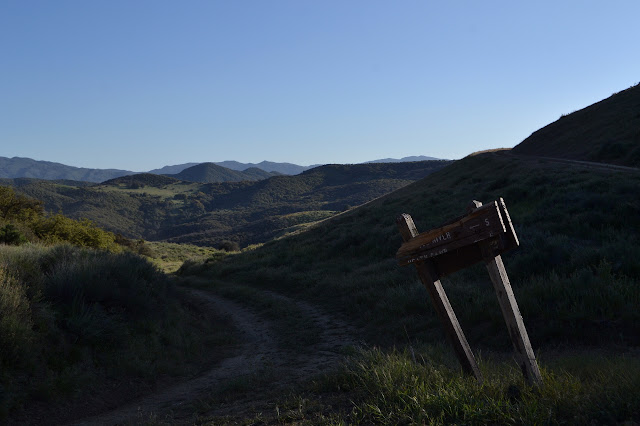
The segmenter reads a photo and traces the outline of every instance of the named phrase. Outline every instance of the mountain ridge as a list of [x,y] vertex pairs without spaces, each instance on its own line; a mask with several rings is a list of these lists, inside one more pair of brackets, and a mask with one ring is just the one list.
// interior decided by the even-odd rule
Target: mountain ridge
[[[174,165],[169,165],[147,171],[134,171],[118,169],[101,169],[77,167],[44,160],[36,160],[25,157],[0,157],[0,178],[30,178],[50,180],[68,180],[98,183],[124,176],[145,173],[168,175],[178,174],[188,168],[196,166],[205,162],[197,163],[193,162]],[[318,164],[307,166],[301,166],[293,163],[264,161],[257,163],[243,163],[236,161],[229,160],[220,162],[209,162],[219,166],[244,173],[248,169],[258,169],[271,173],[290,175],[295,175],[322,165]],[[390,162],[388,163],[415,161],[438,160],[433,157],[419,156],[413,156],[400,159],[389,158],[364,162],[359,164],[377,163]],[[259,172],[252,170],[249,174],[256,176]]]
[[542,156],[613,164],[623,166],[640,167],[640,83],[570,114],[563,115],[556,121],[547,125],[536,131],[512,149],[513,153],[534,156]]

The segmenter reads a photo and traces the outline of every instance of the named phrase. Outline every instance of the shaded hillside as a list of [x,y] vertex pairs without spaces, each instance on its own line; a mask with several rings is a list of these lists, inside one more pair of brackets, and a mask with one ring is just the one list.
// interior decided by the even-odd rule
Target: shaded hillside
[[28,158],[14,157],[12,158],[0,157],[0,178],[33,178],[51,180],[56,180],[60,179],[93,182],[100,182],[121,176],[134,174],[136,172],[114,169],[100,169],[80,168],[53,162],[43,161],[39,161]]
[[131,175],[120,177],[102,182],[102,185],[113,186],[125,186],[131,188],[141,188],[146,186],[159,187],[177,183],[181,180],[168,176],[159,175],[148,173],[143,173],[141,174]]
[[[461,160],[426,178],[363,206],[323,222],[308,231],[273,242],[206,268],[206,276],[275,290],[323,302],[326,309],[344,313],[369,330],[369,337],[373,343],[402,343],[407,339],[442,340],[441,327],[413,268],[397,266],[394,256],[402,241],[395,223],[396,214],[406,212],[412,215],[420,231],[425,231],[463,213],[470,200],[490,201],[504,196],[522,246],[505,255],[505,262],[534,346],[569,341],[587,345],[612,339],[621,344],[638,344],[640,317],[637,306],[640,295],[640,203],[637,196],[640,185],[640,173],[592,170],[583,166],[523,161],[498,153],[487,153]],[[505,348],[511,345],[486,269],[479,265],[445,278],[443,283],[469,337],[473,343]],[[203,274],[196,266],[193,273]]]
[[567,115],[535,132],[521,143],[512,149],[514,153],[538,156],[554,157],[614,164],[635,167],[640,167],[640,84],[615,94],[608,98],[585,108]]
[[331,216],[337,212],[366,202],[404,186],[443,167],[447,161],[410,163],[324,166],[296,176],[279,176],[256,182],[231,182],[206,184],[181,181],[168,177],[148,174],[123,177],[90,187],[77,187],[36,180],[8,180],[20,192],[42,200],[49,211],[61,211],[74,218],[87,217],[109,230],[120,233],[128,237],[194,243],[204,245],[217,245],[224,240],[232,240],[242,245],[263,242],[311,222]]
[[369,201],[406,185],[443,167],[447,161],[386,164],[338,165],[321,166],[295,176],[278,176],[251,184],[231,188],[213,185],[201,190],[208,196],[200,197],[206,213],[169,229],[158,237],[174,242],[189,242],[199,244],[208,244],[225,239],[231,239],[243,245],[267,241],[299,225],[330,216],[336,213]]
[[265,179],[275,175],[255,167],[247,169],[243,171],[238,171],[217,165],[209,162],[210,163],[202,163],[185,169],[179,173],[170,176],[177,179],[185,181],[206,183],[223,182],[255,181]]

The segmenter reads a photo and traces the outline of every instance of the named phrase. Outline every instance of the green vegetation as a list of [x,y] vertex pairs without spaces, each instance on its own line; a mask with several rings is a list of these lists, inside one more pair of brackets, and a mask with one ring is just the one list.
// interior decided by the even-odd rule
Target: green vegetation
[[[405,329],[413,340],[427,341],[442,339],[440,325],[414,269],[397,267],[394,256],[402,241],[393,220],[401,211],[412,214],[419,230],[426,231],[463,212],[471,199],[490,201],[504,196],[522,246],[503,257],[534,346],[567,342],[585,344],[637,344],[639,335],[640,271],[640,206],[636,196],[640,187],[640,174],[596,171],[578,167],[540,167],[534,162],[522,162],[493,152],[464,159],[420,181],[357,209],[325,221],[308,231],[282,240],[269,242],[260,248],[207,264],[205,268],[192,266],[198,275],[289,293],[323,304],[326,309],[345,314],[365,328],[370,342],[381,344],[401,344],[405,339]],[[495,348],[510,348],[508,336],[487,272],[480,264],[444,279],[443,283],[471,343]],[[190,274],[188,265],[181,273]]]
[[206,183],[223,182],[255,181],[269,178],[277,174],[270,173],[254,167],[243,171],[237,171],[211,163],[202,163],[183,170],[181,172],[170,176],[177,179],[185,181]]
[[203,313],[185,303],[184,298],[154,266],[132,253],[111,253],[62,245],[50,247],[27,245],[22,247],[0,246],[0,384],[3,390],[0,394],[0,415],[5,415],[34,401],[59,401],[79,396],[80,390],[90,388],[94,392],[102,392],[106,382],[135,380],[150,384],[167,375],[182,375],[195,372],[202,364],[216,361],[216,346],[229,343],[228,325],[211,318],[202,319]]
[[515,153],[521,154],[592,161],[636,167],[640,167],[640,84],[614,94],[609,98],[568,115],[564,115],[557,121],[535,132],[514,149]]
[[214,248],[183,244],[160,242],[143,242],[145,248],[142,254],[165,273],[171,273],[175,272],[186,262],[196,263],[207,260],[212,261],[224,257],[227,253],[223,250]]
[[306,223],[325,218],[350,207],[359,205],[404,186],[445,166],[447,161],[428,161],[412,163],[346,165],[332,165],[315,168],[296,176],[278,176],[256,182],[197,183],[180,181],[169,177],[147,174],[122,177],[90,187],[25,179],[5,180],[5,184],[13,185],[16,191],[41,200],[49,211],[59,211],[68,217],[89,219],[106,229],[130,238],[193,244],[216,247],[226,240],[245,246],[263,242],[296,230]]
[[523,385],[520,369],[501,360],[482,360],[481,368],[486,380],[481,386],[474,379],[462,376],[457,369],[445,366],[439,348],[430,347],[424,353],[418,351],[419,362],[413,362],[410,351],[386,353],[379,350],[368,351],[346,367],[344,373],[334,378],[333,389],[353,390],[357,399],[348,420],[353,423],[412,424],[553,424],[564,423],[577,424],[621,422],[640,417],[640,360],[622,357],[607,358],[584,354],[573,358],[564,358],[547,363],[542,357],[544,383],[539,389]]
[[113,251],[118,251],[122,249],[116,242],[116,236],[112,233],[100,229],[92,222],[86,219],[74,220],[58,214],[51,216],[46,216],[40,202],[20,194],[15,193],[13,189],[0,186],[0,243],[12,245],[19,245],[29,241],[51,243],[68,242],[77,246],[88,247]]
[[574,352],[548,359],[542,354],[544,387],[532,388],[522,383],[521,373],[515,366],[507,364],[504,359],[492,357],[480,360],[480,367],[486,379],[482,386],[469,377],[462,376],[458,368],[449,365],[451,360],[440,345],[411,350],[385,352],[378,349],[365,350],[350,360],[340,372],[320,377],[307,387],[280,398],[275,406],[248,419],[200,417],[198,424],[352,424],[426,424],[430,425],[473,424],[519,425],[524,424],[623,424],[640,418],[640,363],[637,358]]

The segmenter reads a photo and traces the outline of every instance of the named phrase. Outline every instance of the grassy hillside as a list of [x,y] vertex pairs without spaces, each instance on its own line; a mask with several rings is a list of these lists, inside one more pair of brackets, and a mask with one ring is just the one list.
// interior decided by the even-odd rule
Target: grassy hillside
[[[516,156],[503,152],[491,152],[465,158],[423,179],[361,207],[324,221],[306,231],[224,259],[185,263],[179,274],[213,290],[234,289],[240,296],[250,288],[271,290],[321,305],[327,311],[343,315],[361,327],[365,348],[353,355],[341,371],[320,378],[288,398],[281,398],[271,423],[290,422],[333,424],[612,424],[640,420],[640,361],[637,355],[640,332],[640,226],[640,172],[614,171]],[[401,211],[412,214],[420,231],[425,231],[463,213],[470,200],[490,201],[502,196],[506,202],[522,246],[503,256],[544,379],[542,388],[526,386],[511,354],[512,346],[486,269],[480,264],[442,279],[444,286],[478,361],[485,380],[482,385],[462,374],[426,292],[413,267],[398,267],[393,255],[402,242],[394,220]],[[212,418],[211,423],[270,423],[268,411],[251,418]]]
[[249,168],[243,171],[237,171],[208,162],[196,165],[183,170],[179,173],[170,176],[177,179],[185,181],[206,183],[225,182],[255,181],[265,179],[275,175],[257,168]]
[[[503,257],[520,304],[534,347],[569,342],[583,345],[600,344],[605,341],[616,344],[638,344],[640,317],[637,308],[640,298],[640,204],[638,197],[640,174],[591,170],[587,168],[519,160],[499,153],[489,153],[466,158],[424,179],[357,209],[326,221],[301,234],[267,244],[260,248],[203,268],[192,269],[211,278],[276,289],[324,303],[326,308],[344,313],[366,328],[371,343],[401,343],[408,338],[426,341],[443,338],[438,321],[414,270],[397,266],[393,256],[402,242],[395,224],[395,216],[402,212],[411,213],[420,231],[425,231],[461,214],[470,200],[490,201],[504,196],[522,246]],[[510,343],[486,270],[479,265],[443,279],[450,299],[471,341],[487,346],[508,348]]]
[[328,217],[338,212],[363,203],[397,189],[443,167],[448,162],[433,161],[429,162],[343,166],[339,165],[319,167],[296,176],[278,176],[258,182],[232,182],[207,184],[179,181],[170,177],[145,174],[123,177],[89,187],[25,179],[8,180],[18,191],[41,200],[49,211],[60,211],[71,217],[87,217],[105,228],[128,237],[216,246],[228,239],[243,245],[261,242],[294,230],[307,223]]
[[[166,383],[169,377],[191,374],[223,357],[231,335],[228,323],[203,312],[188,297],[177,290],[157,268],[133,252],[139,250],[151,255],[152,249],[118,237],[86,220],[77,221],[58,214],[45,214],[41,202],[16,193],[11,188],[0,186],[0,419],[10,416],[15,424],[50,424],[98,411],[114,403],[121,403],[142,393],[161,379]],[[179,254],[171,247],[156,247],[158,260],[165,265],[176,257],[186,254],[184,249]],[[97,399],[89,405],[80,391],[90,392]],[[65,404],[65,411],[50,409],[57,404]],[[204,255],[192,247],[190,253]],[[208,255],[217,254],[209,250]]]
[[558,120],[535,132],[512,150],[514,153],[539,156],[555,157],[608,163],[634,167],[640,167],[640,84],[619,92],[604,100],[580,110],[563,116]]

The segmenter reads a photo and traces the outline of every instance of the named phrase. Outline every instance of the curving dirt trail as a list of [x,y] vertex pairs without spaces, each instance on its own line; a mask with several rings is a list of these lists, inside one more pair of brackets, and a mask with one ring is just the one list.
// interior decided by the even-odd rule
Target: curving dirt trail
[[522,161],[526,161],[530,162],[534,161],[538,162],[562,164],[597,170],[614,171],[633,173],[639,173],[640,169],[632,167],[618,165],[605,163],[592,162],[580,160],[575,160],[562,158],[537,156],[513,153],[509,150],[503,150],[490,153],[492,156],[516,158]]
[[[186,404],[207,396],[212,391],[231,380],[258,373],[267,366],[276,378],[270,385],[271,389],[287,386],[334,367],[342,357],[341,352],[344,347],[356,345],[354,329],[347,324],[326,314],[310,304],[268,291],[262,292],[269,297],[294,304],[322,330],[318,343],[304,351],[294,348],[284,351],[276,346],[274,329],[266,320],[240,304],[205,291],[191,289],[189,291],[219,313],[231,317],[242,336],[243,343],[238,355],[228,358],[213,369],[198,377],[143,398],[135,402],[100,415],[84,419],[70,424],[79,425],[109,425],[137,423],[169,411],[176,412]],[[207,414],[222,415],[246,410],[257,401],[252,397],[252,401],[239,401],[216,408]]]

